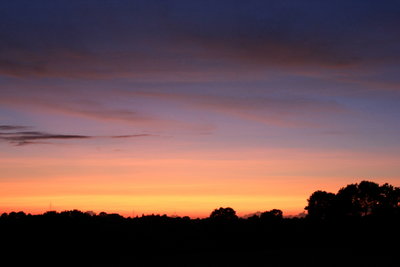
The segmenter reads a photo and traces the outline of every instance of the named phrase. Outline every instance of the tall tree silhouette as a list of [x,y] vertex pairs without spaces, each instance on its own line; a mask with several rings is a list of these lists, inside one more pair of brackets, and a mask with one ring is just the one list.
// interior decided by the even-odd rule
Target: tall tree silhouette
[[326,192],[327,191],[320,191],[320,190],[313,193],[308,200],[308,204],[305,208],[308,212],[308,216],[309,218],[320,219],[327,219],[333,216],[334,206],[335,194]]
[[386,183],[380,187],[380,204],[378,207],[375,212],[379,215],[390,215],[399,214],[400,212],[400,188],[396,187],[393,187],[393,186]]
[[360,211],[363,216],[367,215],[374,214],[378,208],[381,199],[380,188],[378,184],[373,182],[366,181],[362,181],[358,186],[358,198],[360,209]]
[[350,217],[361,216],[361,209],[360,204],[358,200],[358,185],[356,184],[350,184],[345,187],[340,189],[338,193],[336,194],[335,205],[335,214],[341,217]]

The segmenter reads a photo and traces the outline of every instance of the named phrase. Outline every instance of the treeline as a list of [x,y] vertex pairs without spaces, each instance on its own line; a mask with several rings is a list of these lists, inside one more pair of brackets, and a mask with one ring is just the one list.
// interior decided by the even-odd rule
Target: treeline
[[225,208],[221,207],[211,212],[209,217],[200,219],[200,218],[193,219],[188,216],[172,216],[156,214],[144,215],[133,217],[124,217],[116,213],[112,213],[100,212],[98,215],[93,212],[83,212],[79,210],[68,210],[60,212],[54,211],[48,211],[42,214],[36,215],[27,214],[23,211],[6,213],[0,214],[0,222],[11,221],[36,220],[47,220],[55,222],[66,221],[72,222],[75,221],[80,222],[78,221],[94,220],[108,222],[115,221],[113,222],[132,221],[150,221],[154,220],[163,221],[193,221],[226,222],[230,222],[238,220],[245,221],[247,220],[252,221],[256,220],[267,221],[279,221],[283,219],[283,213],[280,209],[275,209],[250,216],[246,218],[241,218],[236,215],[236,211],[229,207]]
[[307,217],[311,219],[324,220],[335,219],[356,218],[368,216],[371,217],[392,217],[400,215],[400,188],[391,185],[387,183],[380,185],[376,183],[368,181],[362,181],[361,183],[348,185],[340,189],[336,194],[324,191],[317,191],[312,194],[308,200],[308,204],[305,208],[308,212]]
[[[329,192],[319,190],[312,193],[308,200],[308,205],[304,208],[307,212],[305,219],[324,221],[351,218],[373,217],[378,218],[387,218],[400,216],[400,188],[386,183],[382,185],[369,181],[361,181],[363,182],[348,185],[340,189],[336,194]],[[36,215],[26,214],[22,211],[18,212],[3,213],[0,217],[0,220],[20,220],[35,217],[40,217],[51,220],[86,220],[95,219],[107,221],[138,220],[146,221],[155,220],[182,220],[187,221],[192,219],[187,216],[181,217],[177,216],[169,217],[166,215],[142,215],[141,217],[127,218],[115,213],[109,214],[105,212],[101,212],[97,215],[93,212],[84,212],[77,210],[71,210],[62,212],[48,211],[41,215]],[[249,216],[248,218],[239,218],[235,210],[229,207],[225,208],[221,207],[212,211],[209,217],[204,219],[194,219],[197,221],[203,220],[214,221],[226,221],[243,220],[256,221],[258,220],[276,222],[284,219],[283,212],[279,209],[274,209]],[[290,217],[293,219],[300,219],[302,218]]]
[[84,212],[77,210],[58,212],[50,211],[40,215],[32,215],[19,212],[3,213],[0,217],[0,239],[5,248],[1,251],[4,259],[6,257],[16,260],[10,266],[48,265],[95,266],[264,266],[399,266],[398,257],[400,234],[399,188],[387,184],[381,185],[367,181],[342,187],[336,194],[317,190],[309,196],[306,217],[297,217],[285,218],[281,210],[273,209],[245,218],[239,218],[234,209],[227,207],[214,209],[206,219],[192,219],[188,217],[170,217],[166,215],[146,215],[128,218],[115,214]]

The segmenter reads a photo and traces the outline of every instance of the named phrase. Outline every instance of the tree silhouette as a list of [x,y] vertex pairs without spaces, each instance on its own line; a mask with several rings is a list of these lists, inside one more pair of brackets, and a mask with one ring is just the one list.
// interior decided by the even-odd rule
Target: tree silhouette
[[229,207],[225,208],[221,207],[218,209],[216,209],[211,213],[209,218],[211,219],[222,220],[233,220],[238,219],[238,216],[236,215],[236,211]]
[[274,222],[278,222],[283,219],[283,213],[281,210],[277,209],[272,209],[272,210],[261,213],[260,218],[261,220],[266,221]]
[[367,215],[374,214],[380,204],[380,199],[381,197],[380,192],[380,188],[378,184],[373,182],[366,181],[362,181],[358,186],[358,198],[357,198],[359,202],[360,211],[363,216]]
[[358,200],[358,188],[357,184],[350,184],[345,187],[340,189],[337,194],[336,196],[335,203],[335,209],[336,215],[340,216],[341,217],[350,217],[361,216],[361,209],[360,204]]
[[326,192],[327,191],[320,191],[320,190],[313,193],[308,200],[308,204],[309,205],[304,208],[308,211],[308,216],[309,218],[320,219],[327,219],[333,216],[334,206],[335,194]]
[[308,217],[321,219],[334,218],[371,216],[385,216],[399,214],[400,192],[400,188],[387,184],[380,186],[376,183],[368,181],[363,181],[358,184],[350,184],[345,187],[340,189],[337,194],[330,193],[323,191],[317,191],[312,194],[308,200],[308,206],[305,208],[308,212]]
[[390,215],[399,214],[400,212],[400,188],[396,187],[393,187],[393,186],[386,183],[380,187],[380,204],[377,208],[375,212],[379,215]]

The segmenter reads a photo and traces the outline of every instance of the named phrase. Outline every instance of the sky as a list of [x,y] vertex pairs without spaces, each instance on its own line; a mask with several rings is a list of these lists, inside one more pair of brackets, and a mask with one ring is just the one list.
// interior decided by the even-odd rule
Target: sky
[[21,210],[35,214],[51,210],[63,211],[73,209],[114,212],[129,216],[153,213],[206,218],[214,208],[233,207],[240,216],[276,208],[283,210],[285,216],[302,213],[311,193],[317,190],[336,192],[347,184],[368,180],[400,186],[400,5],[399,1],[346,0],[324,1],[314,0],[244,1],[232,0],[208,1],[161,0],[109,1],[28,1],[12,0],[0,2],[0,213]]

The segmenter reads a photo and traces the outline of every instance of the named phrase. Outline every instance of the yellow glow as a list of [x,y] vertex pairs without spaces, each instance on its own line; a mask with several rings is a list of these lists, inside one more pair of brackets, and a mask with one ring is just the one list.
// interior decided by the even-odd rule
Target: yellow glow
[[[201,217],[208,216],[212,210],[221,206],[229,206],[235,209],[240,215],[277,208],[283,210],[285,215],[294,215],[303,211],[307,199],[312,192],[319,189],[335,192],[341,187],[365,177],[355,176],[360,166],[369,166],[364,168],[365,172],[373,173],[376,167],[380,168],[382,163],[367,155],[358,158],[351,154],[342,154],[340,158],[334,154],[309,153],[302,151],[286,151],[272,150],[267,152],[261,151],[244,151],[233,158],[232,154],[220,152],[210,155],[205,154],[187,155],[183,158],[141,158],[117,157],[102,154],[77,157],[6,158],[1,160],[0,171],[0,212],[7,212],[15,210],[22,210],[33,213],[39,213],[49,210],[50,206],[59,211],[70,209],[116,212],[128,216],[155,213],[184,216]],[[397,159],[383,159],[389,170],[397,166]],[[396,177],[373,179],[378,182],[388,182],[395,181]],[[246,158],[246,153],[251,153],[254,157],[250,160]],[[332,176],[322,176],[329,172]]]

